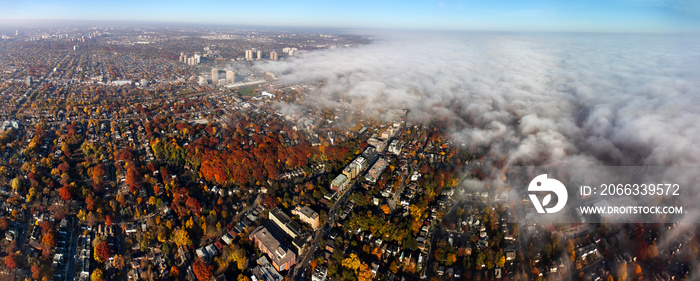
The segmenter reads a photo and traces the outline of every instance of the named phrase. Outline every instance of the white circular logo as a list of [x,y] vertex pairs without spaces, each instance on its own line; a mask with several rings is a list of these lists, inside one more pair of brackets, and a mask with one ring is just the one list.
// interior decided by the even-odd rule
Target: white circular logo
[[564,184],[555,179],[547,178],[547,174],[542,174],[535,177],[530,183],[528,187],[528,191],[546,191],[553,192],[558,198],[556,205],[549,208],[543,208],[551,202],[551,194],[546,195],[541,203],[535,194],[528,194],[538,213],[555,213],[563,209],[568,199],[568,194]]

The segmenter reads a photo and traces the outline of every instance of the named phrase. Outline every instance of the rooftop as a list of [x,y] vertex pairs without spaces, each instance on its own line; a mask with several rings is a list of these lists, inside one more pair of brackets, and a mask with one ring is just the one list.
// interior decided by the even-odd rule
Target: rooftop
[[297,206],[297,209],[299,213],[309,218],[314,218],[318,217],[318,213],[314,211],[314,210],[307,206],[305,206],[301,207]]

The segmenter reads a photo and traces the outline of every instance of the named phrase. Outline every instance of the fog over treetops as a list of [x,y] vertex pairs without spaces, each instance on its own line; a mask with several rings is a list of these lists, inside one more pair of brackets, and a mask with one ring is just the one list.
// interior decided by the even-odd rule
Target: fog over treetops
[[[387,108],[407,108],[409,121],[424,122],[439,120],[448,126],[455,142],[463,142],[470,146],[488,145],[490,152],[505,155],[508,165],[700,165],[700,70],[700,51],[696,37],[682,34],[664,35],[636,34],[506,34],[468,33],[404,34],[380,34],[372,44],[356,48],[340,48],[308,52],[285,61],[258,63],[257,68],[278,73],[285,79],[296,82],[323,81],[322,86],[307,95],[304,105],[361,110],[366,114],[388,119],[384,114]],[[299,106],[280,104],[283,109],[298,110]]]

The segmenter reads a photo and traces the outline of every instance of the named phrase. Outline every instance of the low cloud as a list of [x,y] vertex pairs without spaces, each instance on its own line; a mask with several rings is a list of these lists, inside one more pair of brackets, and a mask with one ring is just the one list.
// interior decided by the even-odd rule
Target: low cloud
[[532,34],[526,35],[470,33],[447,33],[443,34],[408,34],[379,36],[376,43],[357,48],[343,48],[310,52],[286,61],[260,63],[257,68],[282,74],[284,79],[297,82],[320,81],[322,85],[307,96],[304,105],[309,106],[363,110],[364,114],[382,117],[387,108],[408,109],[408,120],[419,122],[440,120],[449,124],[454,140],[469,145],[488,145],[491,152],[506,156],[509,164],[570,165],[700,165],[700,133],[700,77],[695,67],[700,61],[698,52],[685,47],[693,45],[691,39],[676,35],[561,34],[557,35]]

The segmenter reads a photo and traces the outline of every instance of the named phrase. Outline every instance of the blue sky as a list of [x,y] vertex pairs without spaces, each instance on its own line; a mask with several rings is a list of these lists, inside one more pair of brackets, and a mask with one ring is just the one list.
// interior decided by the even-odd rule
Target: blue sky
[[161,0],[91,1],[78,0],[74,1],[18,1],[0,0],[0,21],[45,19],[146,21],[251,25],[357,28],[477,30],[526,31],[661,32],[700,31],[700,5],[693,0],[599,0],[579,1],[486,0],[454,1],[449,0],[435,1],[327,1],[321,0],[299,1],[253,1],[165,1]]

